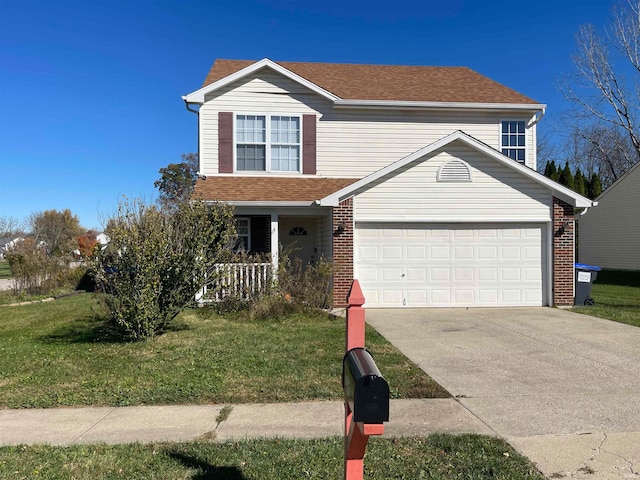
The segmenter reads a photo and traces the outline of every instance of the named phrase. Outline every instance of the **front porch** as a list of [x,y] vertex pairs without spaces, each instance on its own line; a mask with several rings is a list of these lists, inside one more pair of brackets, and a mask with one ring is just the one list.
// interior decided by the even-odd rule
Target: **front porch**
[[[281,255],[286,255],[290,262],[299,262],[303,265],[314,265],[321,260],[334,263],[334,280],[332,284],[334,299],[336,294],[335,287],[345,282],[336,281],[336,274],[340,271],[339,278],[352,279],[353,273],[352,261],[348,262],[347,268],[336,268],[335,245],[343,235],[352,239],[352,226],[343,216],[336,217],[337,209],[330,207],[289,207],[277,209],[270,207],[242,207],[236,206],[237,238],[234,248],[240,252],[245,252],[250,256],[261,257],[265,260],[255,262],[220,264],[216,269],[218,287],[205,289],[198,297],[199,302],[219,301],[227,297],[235,297],[247,299],[263,293],[271,286],[281,264]],[[352,250],[345,255],[345,248],[340,248],[338,255],[352,259]],[[340,298],[346,298],[346,292],[339,292]],[[351,239],[348,248],[353,249]]]

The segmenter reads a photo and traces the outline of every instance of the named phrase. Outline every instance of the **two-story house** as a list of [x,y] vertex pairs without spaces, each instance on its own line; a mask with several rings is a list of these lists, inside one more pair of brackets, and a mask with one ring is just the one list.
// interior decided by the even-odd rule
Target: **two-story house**
[[275,263],[279,246],[295,245],[298,257],[310,262],[322,256],[334,262],[333,306],[343,306],[353,278],[360,280],[367,307],[410,307],[535,306],[572,304],[574,292],[574,207],[592,207],[593,202],[536,173],[536,124],[544,114],[545,106],[467,68],[275,62],[265,59],[257,62],[216,60],[201,88],[183,97],[189,110],[197,111],[201,179],[196,183],[196,194],[209,201],[223,201],[235,206],[239,238],[251,252],[270,252]]

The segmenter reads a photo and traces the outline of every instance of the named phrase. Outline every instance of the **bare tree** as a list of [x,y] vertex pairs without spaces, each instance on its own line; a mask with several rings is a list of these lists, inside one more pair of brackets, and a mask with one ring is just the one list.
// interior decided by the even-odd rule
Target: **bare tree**
[[638,123],[640,112],[640,0],[629,1],[614,5],[611,22],[602,36],[593,25],[582,25],[577,35],[578,52],[573,56],[574,74],[567,79],[561,87],[566,97],[575,107],[570,113],[573,139],[584,143],[579,150],[591,151],[590,161],[595,161],[594,167],[610,184],[640,160],[640,129]]
[[20,222],[17,218],[10,216],[0,216],[0,238],[6,237],[17,236],[20,232]]
[[537,170],[540,174],[544,172],[547,162],[553,161],[558,159],[558,149],[557,145],[553,143],[551,136],[551,130],[549,126],[550,124],[541,124],[537,131]]

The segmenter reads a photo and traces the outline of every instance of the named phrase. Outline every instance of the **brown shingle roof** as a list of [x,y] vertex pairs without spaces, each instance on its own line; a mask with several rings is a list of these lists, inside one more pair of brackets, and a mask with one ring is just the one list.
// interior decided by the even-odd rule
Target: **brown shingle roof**
[[199,179],[195,185],[194,197],[210,201],[224,201],[228,202],[241,201],[290,201],[294,202],[303,201],[315,201],[339,190],[358,180],[356,179],[319,178],[244,177],[223,176],[211,176],[205,180]]
[[[466,67],[397,66],[381,65],[339,64],[299,62],[275,62],[280,65],[344,100],[376,100],[399,101],[437,102],[538,104],[539,103]],[[224,78],[254,63],[254,61],[217,59],[204,81],[204,86]]]

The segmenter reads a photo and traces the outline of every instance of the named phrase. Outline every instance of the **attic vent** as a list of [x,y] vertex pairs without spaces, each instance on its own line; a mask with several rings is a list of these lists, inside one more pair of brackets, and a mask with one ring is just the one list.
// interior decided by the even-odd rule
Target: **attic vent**
[[438,171],[437,180],[444,182],[470,182],[472,181],[470,168],[467,163],[459,159],[455,159],[443,164]]

